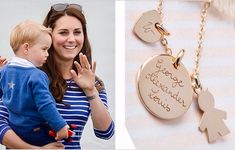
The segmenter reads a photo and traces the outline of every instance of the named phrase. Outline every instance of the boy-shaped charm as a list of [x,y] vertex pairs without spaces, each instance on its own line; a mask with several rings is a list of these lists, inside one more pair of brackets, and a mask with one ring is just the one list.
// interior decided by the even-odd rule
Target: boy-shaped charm
[[223,136],[231,132],[228,129],[223,120],[224,119],[226,119],[226,112],[218,109],[214,108],[214,100],[213,96],[208,90],[204,91],[202,90],[198,95],[198,102],[200,109],[204,112],[201,119],[199,128],[203,133],[206,129],[207,130],[208,138],[209,143],[216,141],[220,136]]

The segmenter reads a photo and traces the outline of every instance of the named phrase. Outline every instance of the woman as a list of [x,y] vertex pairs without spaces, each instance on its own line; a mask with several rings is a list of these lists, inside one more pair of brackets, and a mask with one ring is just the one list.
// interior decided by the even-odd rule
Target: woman
[[[57,109],[68,124],[76,124],[78,127],[74,130],[75,134],[72,138],[72,142],[63,142],[66,149],[80,149],[80,142],[81,136],[90,112],[95,134],[98,138],[109,139],[114,133],[114,124],[108,112],[107,99],[103,83],[99,78],[95,76],[96,63],[92,64],[91,53],[91,49],[87,35],[86,24],[85,17],[82,12],[81,6],[76,4],[54,4],[44,20],[44,26],[52,28],[52,45],[49,51],[49,56],[46,63],[41,69],[46,72],[51,82],[50,85],[50,89],[57,103]],[[7,121],[8,115],[6,108],[1,103],[0,120],[0,139],[2,144],[9,148],[34,148],[34,146],[24,142],[18,137],[15,134],[10,128]],[[44,146],[47,148],[62,146],[58,143],[54,143]]]

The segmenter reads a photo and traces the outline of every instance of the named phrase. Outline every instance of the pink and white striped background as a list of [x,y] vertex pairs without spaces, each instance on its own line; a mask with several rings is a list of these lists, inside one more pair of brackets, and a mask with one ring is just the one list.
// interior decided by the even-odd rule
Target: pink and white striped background
[[[142,42],[132,32],[134,25],[143,12],[157,8],[158,0],[126,0],[125,23],[126,38],[125,41],[126,68],[125,77],[126,77],[125,94],[126,127],[134,144],[137,149],[182,150],[211,150],[222,149],[230,150],[235,149],[235,61],[235,20],[220,13],[212,7],[208,10],[208,17],[206,23],[206,30],[204,43],[204,48],[202,52],[202,57],[200,61],[200,79],[203,86],[208,88],[210,92],[214,95],[216,108],[223,110],[227,112],[227,119],[225,122],[232,133],[212,144],[208,144],[206,135],[198,130],[198,127],[201,115],[195,100],[193,102],[187,113],[178,119],[169,121],[158,119],[149,114],[139,100],[136,90],[136,75],[142,63],[149,57],[156,54],[160,54],[164,52],[163,48],[158,43],[150,45]],[[168,38],[169,45],[172,50],[174,57],[182,47],[186,52],[182,61],[188,70],[192,72],[194,65],[194,60],[195,50],[197,46],[197,40],[199,29],[200,14],[202,6],[202,2],[198,1],[174,0],[165,0],[164,5],[164,18],[163,22],[164,26],[171,34]]]

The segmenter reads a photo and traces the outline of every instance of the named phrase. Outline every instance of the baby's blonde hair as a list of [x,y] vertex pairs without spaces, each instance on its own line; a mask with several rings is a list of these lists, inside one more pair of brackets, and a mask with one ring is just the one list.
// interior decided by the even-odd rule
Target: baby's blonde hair
[[51,31],[52,32],[50,28],[47,28],[41,24],[38,23],[33,21],[27,20],[26,20],[15,26],[11,33],[10,38],[10,44],[15,54],[19,48],[22,44],[27,43],[31,45],[31,44],[35,44],[34,43],[38,37],[42,32],[47,33],[50,35],[51,35]]

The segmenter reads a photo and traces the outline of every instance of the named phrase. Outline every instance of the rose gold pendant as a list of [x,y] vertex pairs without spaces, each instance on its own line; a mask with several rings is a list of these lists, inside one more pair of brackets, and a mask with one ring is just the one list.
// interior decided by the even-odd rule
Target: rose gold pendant
[[220,138],[221,137],[226,135],[231,132],[228,129],[223,120],[226,119],[226,112],[218,109],[214,108],[214,99],[212,94],[207,90],[205,91],[200,91],[198,94],[198,102],[200,109],[204,112],[201,119],[199,129],[203,132],[207,131],[208,139],[209,142],[213,142]]
[[191,80],[189,74],[184,66],[181,62],[184,52],[182,49],[176,58],[172,56],[167,54],[163,54],[155,56],[153,56],[146,61],[141,67],[138,73],[137,80],[137,87],[139,96],[143,104],[148,111],[155,116],[164,119],[173,119],[179,117],[185,113],[188,109],[192,102],[193,91],[192,89]]
[[137,22],[134,27],[134,31],[137,36],[142,40],[148,43],[154,43],[160,40],[161,35],[157,29],[156,26],[158,24],[160,24],[161,20],[160,16],[156,10],[152,10],[147,12],[146,12],[141,16]]

